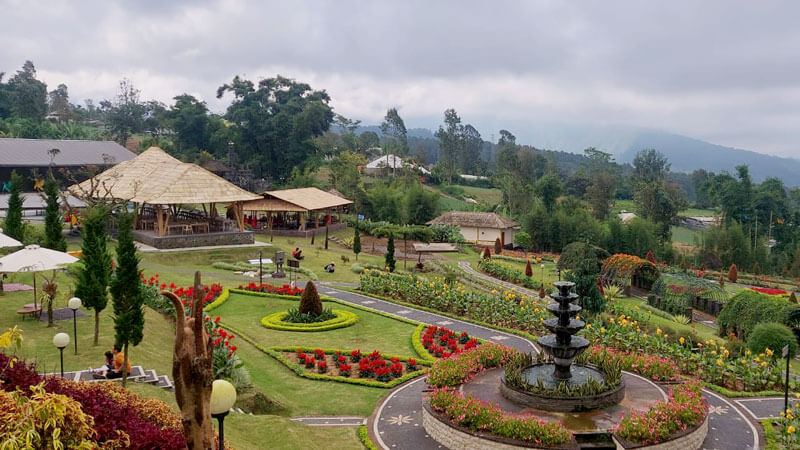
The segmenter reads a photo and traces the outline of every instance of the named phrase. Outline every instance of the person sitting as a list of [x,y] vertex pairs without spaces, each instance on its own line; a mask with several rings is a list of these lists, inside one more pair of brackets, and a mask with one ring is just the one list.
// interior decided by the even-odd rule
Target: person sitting
[[334,273],[335,269],[335,264],[332,262],[325,266],[324,270],[329,273]]
[[303,259],[302,252],[299,248],[299,247],[292,251],[292,257],[298,260],[302,260]]
[[[106,374],[106,378],[111,379],[118,378],[122,378],[122,369],[125,362],[124,354],[115,344],[113,348],[114,359],[113,363],[114,365],[113,369]],[[131,371],[131,363],[128,359],[126,368],[129,375]]]
[[114,369],[114,354],[110,351],[106,351],[104,355],[105,357],[105,364],[99,368],[95,371],[90,366],[90,370],[92,370],[93,378],[98,379],[103,379],[107,377],[108,372]]

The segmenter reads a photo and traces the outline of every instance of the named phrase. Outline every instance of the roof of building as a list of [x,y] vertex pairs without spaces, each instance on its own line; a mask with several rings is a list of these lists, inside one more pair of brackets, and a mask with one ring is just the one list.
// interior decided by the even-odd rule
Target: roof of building
[[249,211],[281,211],[294,212],[311,211],[336,208],[337,207],[352,204],[352,201],[314,187],[307,188],[287,189],[283,190],[269,191],[262,193],[264,198],[248,201],[243,203],[243,209]]
[[518,223],[495,213],[487,212],[450,211],[426,223],[429,225],[453,225],[461,227],[491,228],[502,229],[512,228],[518,226]]
[[457,244],[447,243],[431,243],[427,244],[423,243],[414,243],[413,246],[415,252],[420,253],[450,252],[458,252]]
[[260,197],[237,186],[205,169],[190,163],[184,163],[156,147],[152,147],[132,159],[119,164],[79,184],[71,186],[68,190],[77,196],[107,197],[140,203],[157,204],[183,204],[224,203],[259,199]]
[[[22,194],[23,201],[22,210],[44,210],[46,206],[46,199],[38,192],[27,192]],[[72,207],[81,208],[86,206],[85,202],[72,195],[66,195],[68,205]],[[8,210],[8,201],[10,197],[9,193],[0,194],[0,210]],[[60,205],[63,203],[63,199],[60,195],[58,199]]]
[[112,141],[68,140],[0,138],[0,166],[11,167],[48,167],[51,163],[51,149],[59,150],[52,159],[52,164],[59,166],[110,165],[133,159],[137,155]]
[[412,167],[418,169],[425,174],[431,173],[423,167],[403,160],[402,157],[392,154],[387,154],[376,159],[370,162],[366,165],[366,169],[373,169],[392,168],[394,169]]
[[637,217],[637,215],[633,213],[629,212],[623,210],[623,211],[618,214],[619,219],[623,222],[621,223],[627,223]]

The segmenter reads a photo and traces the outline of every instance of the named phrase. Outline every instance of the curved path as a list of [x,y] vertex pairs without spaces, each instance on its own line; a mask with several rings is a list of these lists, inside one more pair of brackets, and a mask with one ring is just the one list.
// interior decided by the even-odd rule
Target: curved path
[[459,261],[458,265],[460,269],[472,276],[494,284],[496,284],[505,289],[512,290],[524,295],[532,297],[538,297],[539,293],[534,291],[512,283],[497,279],[472,268],[469,262],[465,261]]
[[[439,449],[444,448],[428,436],[422,426],[421,407],[421,397],[428,388],[425,378],[420,378],[400,386],[391,392],[381,403],[369,421],[368,427],[376,444],[383,449]],[[326,286],[320,288],[320,292],[343,301],[363,306],[383,312],[429,324],[441,325],[459,331],[466,331],[472,335],[524,351],[537,351],[532,342],[522,337],[443,316],[360,294],[340,290]],[[710,405],[709,433],[703,447],[705,449],[753,449],[758,447],[759,440],[757,428],[743,410],[742,405],[734,402],[712,392],[703,391]]]

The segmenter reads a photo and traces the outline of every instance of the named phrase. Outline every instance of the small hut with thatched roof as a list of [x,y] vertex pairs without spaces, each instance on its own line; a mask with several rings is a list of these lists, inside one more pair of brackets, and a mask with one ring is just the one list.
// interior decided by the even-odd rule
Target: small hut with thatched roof
[[451,225],[459,227],[461,235],[466,241],[478,244],[492,244],[499,238],[502,245],[511,244],[517,231],[519,228],[519,224],[507,218],[495,213],[484,212],[450,211],[426,223],[429,225]]
[[[135,236],[137,240],[158,248],[168,248],[249,243],[254,242],[253,232],[245,232],[245,222],[241,204],[245,201],[259,199],[257,195],[244,190],[205,169],[190,163],[184,163],[156,147],[152,147],[132,159],[121,163],[83,182],[69,187],[71,193],[90,202],[103,200],[129,203],[133,203],[137,213]],[[229,205],[230,217],[220,217],[216,205],[221,203]]]
[[341,215],[353,203],[341,195],[323,191],[314,187],[290,189],[263,192],[260,199],[243,202],[242,209],[250,214],[244,219],[255,228],[272,230],[273,234],[282,235],[307,237],[322,225],[329,227],[329,231],[334,231],[345,226],[341,221]]

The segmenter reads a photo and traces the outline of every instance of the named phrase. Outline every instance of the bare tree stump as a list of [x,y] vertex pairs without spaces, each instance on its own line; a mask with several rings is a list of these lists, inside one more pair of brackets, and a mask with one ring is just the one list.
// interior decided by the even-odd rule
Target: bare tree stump
[[171,292],[164,291],[160,293],[170,299],[176,311],[176,334],[173,358],[173,373],[176,400],[181,412],[183,429],[188,449],[193,450],[197,449],[210,450],[215,442],[210,409],[210,401],[213,378],[212,342],[203,322],[203,287],[200,281],[200,272],[195,272],[194,295],[190,317],[186,317],[181,300]]

